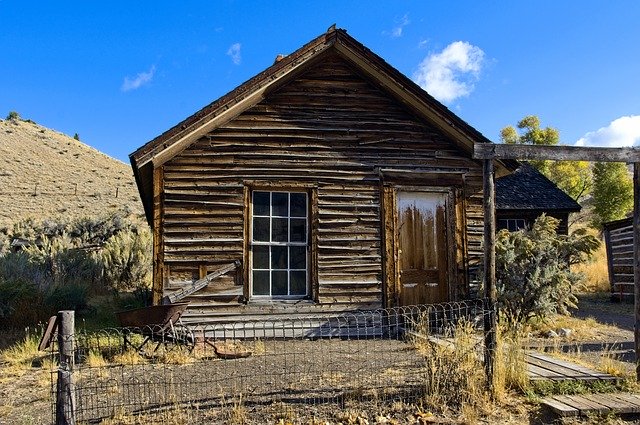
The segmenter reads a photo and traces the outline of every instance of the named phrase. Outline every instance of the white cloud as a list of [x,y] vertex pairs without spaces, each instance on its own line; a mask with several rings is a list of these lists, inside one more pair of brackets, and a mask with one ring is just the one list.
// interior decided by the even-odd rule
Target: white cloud
[[414,81],[433,96],[439,100],[446,103],[451,102],[461,97],[469,95],[474,88],[474,83],[478,78],[484,59],[484,53],[480,48],[463,41],[457,41],[450,44],[440,53],[433,53],[428,56],[419,64],[418,69],[413,76]]
[[617,147],[628,147],[640,145],[640,115],[633,115],[631,116],[623,116],[613,121],[607,126],[591,132],[587,133],[574,144],[580,146]]
[[153,79],[155,72],[155,65],[152,65],[148,72],[144,72],[138,73],[135,78],[131,78],[127,75],[124,79],[121,89],[124,92],[135,90],[148,83]]
[[230,57],[232,61],[235,65],[239,65],[241,62],[241,44],[239,43],[233,43],[229,48],[226,53]]
[[406,14],[400,18],[395,20],[396,25],[391,31],[389,34],[392,38],[398,38],[402,36],[403,31],[404,27],[408,25],[410,22],[409,17],[408,19],[408,14]]

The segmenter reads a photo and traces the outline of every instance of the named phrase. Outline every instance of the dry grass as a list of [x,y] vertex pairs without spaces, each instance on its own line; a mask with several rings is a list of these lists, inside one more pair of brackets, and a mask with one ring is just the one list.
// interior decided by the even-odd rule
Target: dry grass
[[130,166],[106,155],[66,135],[29,122],[12,120],[0,120],[0,227],[9,226],[16,221],[30,217],[37,219],[63,217],[67,219],[100,215],[127,207],[135,213],[143,212]]
[[523,394],[529,387],[529,378],[527,372],[527,367],[525,359],[524,340],[522,331],[510,330],[516,327],[509,327],[503,323],[499,323],[498,327],[497,348],[498,352],[496,356],[495,375],[495,395],[498,400],[504,400],[509,397],[511,391],[516,391]]
[[[560,339],[555,339],[556,342],[599,341],[611,341],[619,340],[621,332],[620,328],[610,325],[599,323],[594,317],[589,317],[584,319],[563,315],[555,315],[544,321],[530,323],[526,329],[535,336],[541,336],[551,330],[556,331],[561,328],[571,329],[571,334],[567,337]],[[627,331],[630,335],[632,335],[632,331]]]
[[471,324],[462,322],[449,333],[446,340],[427,339],[423,337],[416,337],[413,342],[417,350],[424,356],[426,363],[426,373],[425,382],[427,395],[424,401],[426,407],[446,413],[450,410],[470,420],[485,414],[490,403],[489,394],[487,393],[486,378],[478,347],[482,347]]
[[580,273],[584,275],[583,286],[583,291],[588,292],[609,292],[611,288],[609,280],[607,258],[604,242],[597,251],[593,255],[589,261],[585,263],[573,266],[573,271]]
[[27,335],[20,341],[4,350],[0,354],[0,361],[14,367],[19,367],[30,368],[34,360],[42,356],[44,353],[38,351],[39,337],[36,335],[27,333]]

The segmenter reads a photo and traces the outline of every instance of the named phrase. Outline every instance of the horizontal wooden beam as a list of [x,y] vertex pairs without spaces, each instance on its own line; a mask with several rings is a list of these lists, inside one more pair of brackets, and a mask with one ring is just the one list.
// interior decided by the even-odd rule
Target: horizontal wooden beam
[[578,161],[607,162],[618,162],[633,163],[640,162],[640,148],[607,148],[557,145],[556,146],[536,145],[492,144],[483,143],[476,143],[474,147],[474,151],[473,155],[474,159],[502,159],[535,160]]

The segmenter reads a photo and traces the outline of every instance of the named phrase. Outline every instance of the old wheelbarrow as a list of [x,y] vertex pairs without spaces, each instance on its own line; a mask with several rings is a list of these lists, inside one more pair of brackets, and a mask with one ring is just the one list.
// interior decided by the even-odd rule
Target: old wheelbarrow
[[[117,320],[124,329],[124,348],[131,347],[140,352],[148,342],[156,343],[153,353],[162,345],[167,349],[177,347],[191,352],[195,346],[195,339],[192,332],[182,324],[180,318],[188,306],[187,302],[158,305],[123,311],[116,313]],[[131,334],[143,335],[142,342],[136,343]]]

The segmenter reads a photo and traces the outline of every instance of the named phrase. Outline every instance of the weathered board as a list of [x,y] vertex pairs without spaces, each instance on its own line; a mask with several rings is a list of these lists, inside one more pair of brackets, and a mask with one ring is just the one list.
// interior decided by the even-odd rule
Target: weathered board
[[604,373],[567,361],[538,352],[529,350],[525,354],[525,361],[527,365],[528,375],[531,380],[543,380],[562,381],[567,380],[590,381],[598,380],[603,381],[618,381],[617,377]]
[[[391,198],[396,189],[408,186],[424,188],[450,187],[456,202],[450,214],[456,247],[452,249],[448,277],[455,285],[449,297],[456,298],[468,295],[467,276],[469,265],[478,265],[482,257],[483,215],[482,206],[482,172],[480,164],[435,128],[415,116],[400,103],[359,73],[342,56],[330,55],[288,84],[266,94],[263,100],[227,123],[211,131],[162,166],[162,209],[157,222],[162,224],[161,248],[165,292],[178,290],[225,264],[240,259],[246,271],[248,225],[247,193],[251,190],[302,190],[310,194],[310,298],[317,309],[366,308],[393,304],[397,295],[397,275],[387,263],[393,260],[385,250],[393,231],[384,215],[382,195],[388,187]],[[186,299],[192,303],[184,317],[214,318],[224,314],[262,310],[266,307],[245,305],[247,272],[240,283],[233,273],[223,276]],[[291,310],[299,308],[289,303]]]
[[597,394],[569,395],[559,395],[548,397],[542,400],[542,405],[547,407],[554,413],[562,417],[573,416],[586,416],[598,414],[633,414],[640,413],[640,394],[620,393],[601,393]]
[[604,224],[604,232],[608,261],[609,281],[610,279],[612,295],[622,298],[627,298],[631,299],[634,295],[634,256],[633,233],[633,218],[629,218]]

